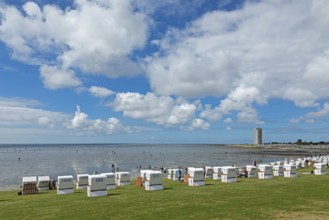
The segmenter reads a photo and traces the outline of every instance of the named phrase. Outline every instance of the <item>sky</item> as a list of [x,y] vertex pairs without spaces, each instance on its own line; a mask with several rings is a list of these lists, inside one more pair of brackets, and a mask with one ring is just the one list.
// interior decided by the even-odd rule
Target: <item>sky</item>
[[253,143],[253,129],[260,126],[263,130],[263,142],[294,142],[300,139],[304,141],[328,141],[329,125],[329,2],[325,0],[167,0],[160,1],[148,0],[0,0],[0,143],[199,143]]

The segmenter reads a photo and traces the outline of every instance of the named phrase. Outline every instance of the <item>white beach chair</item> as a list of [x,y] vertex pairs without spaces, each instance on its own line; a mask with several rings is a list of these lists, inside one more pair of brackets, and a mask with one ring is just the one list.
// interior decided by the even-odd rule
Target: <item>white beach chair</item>
[[130,173],[128,172],[116,172],[115,175],[116,180],[115,178],[115,180],[117,185],[120,186],[130,185]]
[[88,178],[89,174],[77,174],[76,187],[76,189],[86,189],[88,185]]
[[162,173],[161,171],[156,171],[150,170],[145,173],[145,190],[150,190],[148,191],[155,190],[163,190]]
[[49,190],[50,186],[50,177],[48,176],[39,176],[38,178],[38,182],[37,186],[38,190]]
[[188,180],[188,185],[191,186],[201,186],[205,185],[204,176],[204,170],[203,168],[199,168],[189,167],[188,170],[189,177]]
[[116,189],[115,178],[115,174],[113,173],[101,173],[101,174],[106,176],[107,177],[106,182],[108,191],[109,190]]
[[28,177],[23,177],[22,180],[22,195],[35,194],[39,193],[38,192],[37,183],[37,177],[35,176],[32,176]]
[[221,182],[229,183],[236,182],[237,182],[237,169],[236,167],[228,166],[224,166],[223,168],[222,166]]
[[74,193],[74,188],[73,177],[72,175],[68,175],[66,176],[58,176],[57,187],[57,194],[69,194]]
[[269,179],[273,178],[272,171],[272,166],[267,164],[259,164],[258,167],[258,178],[261,179]]
[[253,165],[246,165],[246,169],[248,178],[253,178],[257,177],[257,167]]
[[105,175],[101,174],[97,174],[95,175],[89,175],[88,178],[87,195],[88,197],[107,196],[107,178]]

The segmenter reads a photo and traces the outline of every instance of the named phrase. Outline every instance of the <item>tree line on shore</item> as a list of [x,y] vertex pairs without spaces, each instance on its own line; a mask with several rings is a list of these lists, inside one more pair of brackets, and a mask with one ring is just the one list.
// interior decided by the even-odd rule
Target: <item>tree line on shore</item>
[[299,139],[295,142],[274,142],[264,143],[264,145],[280,145],[278,144],[285,145],[329,145],[329,142],[322,141],[318,142],[306,141],[302,141],[302,139]]

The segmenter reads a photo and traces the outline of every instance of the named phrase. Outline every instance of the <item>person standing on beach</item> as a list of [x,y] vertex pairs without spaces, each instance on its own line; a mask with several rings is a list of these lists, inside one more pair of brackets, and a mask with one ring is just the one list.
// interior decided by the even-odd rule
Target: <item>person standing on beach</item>
[[181,167],[179,167],[178,172],[178,180],[180,183],[182,175],[182,171]]

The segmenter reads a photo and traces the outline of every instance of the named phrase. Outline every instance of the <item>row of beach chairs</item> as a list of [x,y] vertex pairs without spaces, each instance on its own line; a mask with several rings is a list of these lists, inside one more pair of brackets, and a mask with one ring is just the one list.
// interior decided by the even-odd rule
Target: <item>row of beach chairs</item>
[[223,182],[237,182],[237,177],[243,177],[265,179],[270,179],[274,176],[282,176],[286,178],[290,178],[297,177],[297,169],[307,166],[313,166],[313,170],[312,172],[316,175],[327,175],[326,168],[329,164],[329,155],[327,156],[312,157],[302,158],[304,159],[299,158],[296,160],[289,160],[279,161],[268,164],[260,164],[257,166],[251,165],[247,165],[243,167],[238,168],[233,166],[217,166],[213,167],[207,166],[203,168],[197,168],[191,167],[187,168],[187,172],[180,168],[172,169],[168,169],[167,176],[168,179],[177,180],[181,180],[183,177],[183,181],[188,183],[189,186],[197,186],[204,185],[205,178],[209,178],[217,180],[221,180]]
[[[270,164],[248,165],[242,168],[238,168],[233,166],[217,166],[213,167],[207,166],[203,168],[188,167],[186,172],[182,168],[172,169],[168,169],[167,176],[168,179],[179,180],[186,183],[190,186],[201,186],[205,185],[205,179],[210,178],[228,183],[237,182],[237,178],[242,176],[250,178],[270,179],[274,176],[283,176],[288,178],[297,177],[297,169],[307,164],[313,166],[313,173],[316,175],[327,175],[326,168],[328,166],[329,156],[316,157],[293,160],[278,161]],[[78,189],[87,189],[87,197],[107,196],[107,190],[115,189],[117,185],[120,186],[130,184],[130,172],[117,172],[115,173],[105,173],[89,175],[90,174],[78,174],[75,182],[72,175],[64,176],[58,176],[56,184],[57,194],[69,194],[74,192],[74,186]],[[139,176],[136,181],[136,186],[145,188],[145,190],[163,190],[163,175],[161,171],[149,170],[141,170]],[[53,184],[48,176],[41,176],[39,177],[23,177],[22,191],[22,195],[35,194],[40,190],[50,189]]]
[[37,176],[32,176],[30,177],[23,177],[22,182],[22,187],[21,194],[24,195],[33,194],[37,194],[39,190],[45,190],[49,189],[50,185],[50,177],[48,176],[43,176],[35,177]]
[[90,174],[78,174],[76,180],[74,180],[72,175],[58,176],[56,183],[54,183],[52,179],[51,181],[49,176],[38,176],[40,177],[33,176],[27,177],[23,177],[22,182],[22,187],[21,194],[24,195],[33,194],[37,194],[39,190],[48,190],[53,188],[53,187],[57,189],[57,194],[67,194],[74,193],[74,185],[78,189],[87,189],[87,194],[89,197],[98,196],[102,196],[107,195],[107,190],[111,189],[115,189],[117,185],[121,186],[130,184],[130,172],[117,172],[115,173],[105,173],[89,175]]

